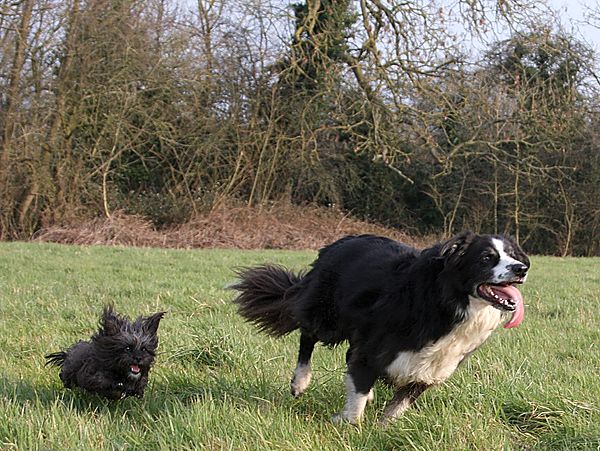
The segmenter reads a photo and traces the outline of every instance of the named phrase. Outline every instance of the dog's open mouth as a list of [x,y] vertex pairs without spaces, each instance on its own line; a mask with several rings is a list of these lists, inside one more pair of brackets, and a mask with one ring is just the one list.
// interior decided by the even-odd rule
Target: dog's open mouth
[[[487,301],[497,308],[504,311],[512,312],[512,317],[503,327],[510,328],[518,326],[522,322],[524,315],[524,307],[522,293],[512,284],[506,284],[482,284],[478,286],[477,291],[480,297]],[[521,279],[514,282],[521,283]]]
[[136,377],[140,375],[141,371],[140,367],[138,365],[134,364],[132,364],[130,368],[130,374],[134,377]]

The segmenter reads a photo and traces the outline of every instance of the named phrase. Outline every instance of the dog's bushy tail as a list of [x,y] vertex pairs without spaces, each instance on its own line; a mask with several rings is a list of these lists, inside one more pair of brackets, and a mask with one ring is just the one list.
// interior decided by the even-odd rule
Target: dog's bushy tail
[[60,351],[58,352],[52,353],[45,356],[46,360],[46,364],[44,365],[51,365],[61,367],[64,363],[68,354],[64,351]]
[[297,275],[282,267],[274,265],[264,265],[251,268],[246,268],[236,272],[240,280],[230,287],[241,292],[234,301],[238,306],[238,312],[248,321],[255,324],[262,331],[274,337],[281,337],[300,327],[294,317],[292,307],[295,292],[294,288],[302,278],[301,274]]

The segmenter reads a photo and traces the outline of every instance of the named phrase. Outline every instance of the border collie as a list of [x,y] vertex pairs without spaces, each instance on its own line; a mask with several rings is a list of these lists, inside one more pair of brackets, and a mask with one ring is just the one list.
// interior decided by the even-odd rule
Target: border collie
[[367,402],[373,398],[373,385],[378,378],[387,381],[395,390],[392,401],[386,407],[382,421],[386,422],[399,416],[429,387],[443,382],[455,371],[458,365],[484,342],[508,312],[513,316],[504,324],[506,328],[517,327],[524,318],[523,296],[515,286],[525,281],[530,265],[529,259],[515,241],[505,236],[476,234],[467,232],[425,250],[418,250],[387,238],[373,235],[347,236],[321,249],[309,272],[297,275],[280,266],[264,265],[238,271],[239,280],[232,288],[240,291],[235,301],[242,316],[270,335],[280,337],[300,328],[300,343],[297,365],[291,383],[291,395],[298,396],[306,390],[311,380],[310,358],[316,342],[332,346],[348,340],[346,384],[347,396],[344,408],[332,420],[355,423],[360,420]]

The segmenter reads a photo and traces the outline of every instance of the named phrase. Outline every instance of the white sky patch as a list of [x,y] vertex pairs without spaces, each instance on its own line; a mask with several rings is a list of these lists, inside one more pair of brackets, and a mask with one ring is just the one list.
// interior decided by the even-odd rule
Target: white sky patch
[[556,12],[558,18],[566,30],[585,42],[594,49],[596,53],[600,51],[600,6],[596,0],[549,0],[548,3]]

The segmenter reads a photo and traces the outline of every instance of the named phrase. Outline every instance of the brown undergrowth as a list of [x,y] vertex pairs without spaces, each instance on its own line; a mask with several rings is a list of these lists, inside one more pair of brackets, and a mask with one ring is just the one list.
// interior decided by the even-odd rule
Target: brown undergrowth
[[411,237],[396,230],[356,219],[339,211],[315,206],[298,206],[274,204],[266,207],[254,208],[244,206],[224,207],[193,219],[186,223],[157,230],[150,221],[138,216],[116,213],[109,218],[99,218],[79,223],[73,223],[45,228],[37,233],[34,240],[67,244],[90,245],[116,245],[146,247],[187,248],[289,249],[317,249],[345,235],[369,233],[384,235],[417,246],[423,245],[425,241]]

